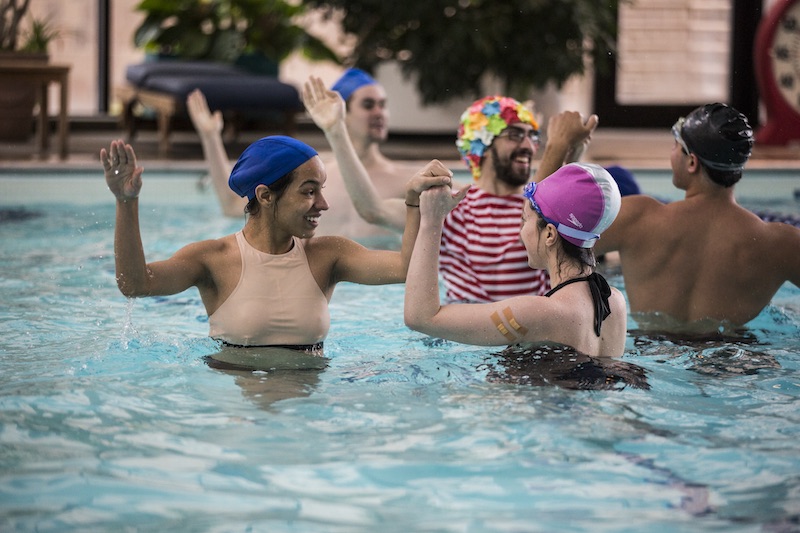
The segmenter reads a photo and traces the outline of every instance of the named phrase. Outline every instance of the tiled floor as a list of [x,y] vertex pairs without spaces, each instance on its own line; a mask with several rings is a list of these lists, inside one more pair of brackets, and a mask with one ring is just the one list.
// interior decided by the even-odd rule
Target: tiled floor
[[[34,139],[24,143],[0,143],[0,169],[29,168],[59,169],[99,167],[99,151],[113,139],[124,138],[124,132],[113,123],[103,123],[92,127],[85,124],[72,128],[69,140],[69,157],[64,162],[58,158],[52,146],[50,154],[40,159]],[[592,143],[583,159],[608,165],[614,163],[634,168],[668,168],[670,151],[673,141],[669,131],[600,129],[594,134]],[[150,168],[200,168],[204,167],[202,150],[196,134],[188,128],[183,128],[171,134],[172,148],[167,158],[159,157],[156,133],[153,129],[142,129],[132,143],[140,162]],[[454,136],[430,136],[393,135],[382,149],[390,158],[425,161],[435,158],[445,161],[454,168],[462,168],[454,142]],[[800,144],[787,147],[756,146],[748,168],[779,168],[800,169]],[[322,152],[329,150],[326,139],[313,124],[301,123],[295,136]],[[235,141],[226,143],[229,155],[234,160],[252,140],[281,131],[243,131]],[[57,141],[53,135],[51,145]]]

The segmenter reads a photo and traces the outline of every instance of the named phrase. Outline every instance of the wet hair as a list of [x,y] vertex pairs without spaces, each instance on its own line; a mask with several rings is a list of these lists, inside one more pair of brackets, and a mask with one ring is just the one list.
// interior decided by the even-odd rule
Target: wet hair
[[[559,234],[561,246],[557,255],[559,269],[564,260],[568,259],[576,261],[580,265],[582,269],[588,268],[590,274],[595,271],[597,264],[597,260],[595,256],[593,248],[583,248],[571,243],[565,239]],[[537,213],[536,213],[537,221],[537,226],[541,231],[549,224]]]
[[[286,174],[268,186],[269,189],[275,196],[276,203],[282,197],[289,185],[295,177],[299,166]],[[254,216],[258,214],[260,210],[260,205],[257,197],[255,197],[248,202],[244,209],[245,214],[252,216]]]
[[700,160],[700,163],[705,169],[707,175],[713,182],[726,188],[731,187],[740,181],[742,176],[742,171],[725,171],[712,169],[706,166]]

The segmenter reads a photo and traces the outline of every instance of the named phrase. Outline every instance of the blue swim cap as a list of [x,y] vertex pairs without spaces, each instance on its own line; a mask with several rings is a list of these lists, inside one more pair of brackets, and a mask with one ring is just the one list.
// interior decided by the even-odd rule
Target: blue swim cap
[[609,172],[616,182],[620,191],[621,196],[634,195],[641,194],[641,190],[633,174],[627,168],[616,165],[606,167],[606,170]]
[[287,136],[269,136],[256,141],[246,148],[239,158],[234,167],[229,178],[229,187],[240,196],[247,196],[250,201],[254,198],[256,187],[262,184],[268,186],[275,182],[313,157],[318,154],[314,149],[302,142]]
[[371,76],[361,69],[354,68],[350,68],[335,82],[331,89],[340,93],[344,101],[347,102],[352,94],[358,89],[363,86],[376,84],[377,83]]

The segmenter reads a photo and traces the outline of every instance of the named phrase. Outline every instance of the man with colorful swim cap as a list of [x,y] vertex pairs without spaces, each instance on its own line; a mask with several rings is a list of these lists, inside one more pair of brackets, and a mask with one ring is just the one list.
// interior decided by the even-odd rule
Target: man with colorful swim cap
[[754,144],[753,131],[746,117],[726,104],[714,103],[701,106],[676,122],[672,129],[675,140],[670,156],[674,185],[685,192],[685,199],[665,204],[644,194],[624,197],[619,215],[595,246],[596,254],[619,250],[627,297],[640,329],[692,333],[723,333],[744,325],[757,316],[786,281],[800,287],[800,229],[784,223],[766,222],[736,203],[734,185],[740,180]]
[[[448,215],[444,223],[441,245],[440,269],[447,291],[447,298],[452,301],[491,302],[518,295],[543,294],[549,289],[547,273],[528,267],[526,250],[519,238],[519,222],[524,200],[522,196],[523,187],[531,180],[533,160],[539,146],[539,126],[530,109],[515,99],[503,96],[488,96],[475,101],[461,116],[456,145],[474,180],[474,185],[463,200]],[[598,120],[593,116],[585,124],[577,112],[565,112],[551,118],[548,128],[548,148],[536,173],[536,180],[543,179],[554,171],[588,139]]]

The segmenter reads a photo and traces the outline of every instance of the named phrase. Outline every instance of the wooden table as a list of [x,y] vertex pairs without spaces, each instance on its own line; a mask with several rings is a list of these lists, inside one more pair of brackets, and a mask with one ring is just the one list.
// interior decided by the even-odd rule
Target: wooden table
[[30,82],[36,85],[37,100],[39,104],[38,130],[40,157],[44,158],[49,148],[48,120],[48,88],[51,83],[57,83],[60,87],[58,139],[59,137],[59,153],[61,160],[66,159],[68,152],[68,78],[70,66],[29,61],[14,61],[0,60],[0,78],[1,82],[14,81]]

